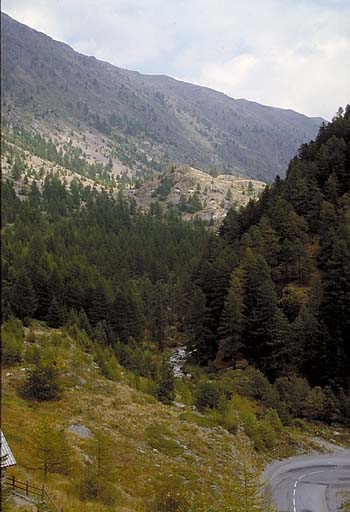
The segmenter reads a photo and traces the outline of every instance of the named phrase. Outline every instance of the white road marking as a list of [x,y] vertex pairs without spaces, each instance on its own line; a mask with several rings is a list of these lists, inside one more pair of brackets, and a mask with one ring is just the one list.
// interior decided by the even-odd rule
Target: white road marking
[[296,503],[296,490],[297,486],[300,481],[301,480],[307,476],[320,473],[329,472],[328,471],[323,471],[318,471],[310,472],[300,476],[294,483],[293,490],[293,512],[297,512]]

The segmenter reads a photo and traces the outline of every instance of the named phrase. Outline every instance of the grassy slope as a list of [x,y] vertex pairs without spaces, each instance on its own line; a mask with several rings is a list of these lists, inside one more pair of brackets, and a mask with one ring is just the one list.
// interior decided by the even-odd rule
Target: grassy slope
[[103,430],[112,440],[113,459],[115,464],[115,483],[120,495],[120,504],[112,510],[143,510],[143,505],[154,493],[156,488],[176,473],[188,486],[196,488],[209,497],[229,487],[229,481],[235,469],[234,445],[232,437],[221,428],[204,428],[180,419],[183,409],[163,405],[151,396],[135,390],[124,382],[126,375],[121,375],[121,382],[113,382],[101,377],[90,356],[84,353],[69,340],[57,348],[57,358],[63,371],[66,389],[63,398],[57,402],[36,403],[23,400],[16,391],[24,377],[23,366],[5,369],[3,380],[3,428],[19,465],[7,472],[38,485],[42,484],[42,474],[29,470],[31,438],[34,429],[45,418],[50,418],[57,425],[66,429],[75,452],[76,466],[71,475],[50,475],[46,486],[55,501],[71,512],[82,510],[109,510],[105,506],[95,503],[81,503],[77,498],[77,485],[81,474],[78,470],[84,460],[84,454],[90,441],[68,432],[68,427],[74,424],[85,425],[93,432]]
[[[148,510],[147,505],[160,490],[170,484],[173,492],[178,488],[180,493],[186,493],[186,489],[193,491],[194,499],[203,502],[203,509],[197,506],[196,510],[207,510],[207,506],[214,505],[213,510],[222,510],[221,506],[225,501],[229,502],[232,491],[232,482],[238,466],[237,450],[243,439],[241,434],[231,435],[220,426],[211,426],[210,418],[194,414],[189,407],[165,406],[149,395],[135,389],[135,381],[130,374],[121,369],[119,382],[113,382],[102,377],[91,356],[78,347],[73,340],[58,331],[48,330],[42,325],[34,333],[38,345],[48,347],[62,372],[65,389],[63,398],[56,402],[33,402],[22,399],[17,391],[25,376],[24,365],[5,369],[3,375],[2,425],[18,464],[7,473],[36,485],[42,485],[43,477],[40,472],[29,469],[32,464],[32,437],[36,427],[46,418],[51,419],[57,427],[64,427],[74,453],[73,468],[68,475],[50,474],[46,483],[46,488],[56,503],[66,511],[137,511]],[[81,502],[78,498],[78,489],[92,440],[82,437],[68,430],[71,425],[84,425],[94,433],[102,431],[110,438],[114,471],[112,479],[118,494],[117,505],[110,507],[97,502]],[[286,433],[287,444],[281,444],[275,456],[288,455],[311,446],[310,441],[303,435],[295,431]],[[263,463],[267,456],[253,454],[257,466]],[[34,344],[26,341],[26,350]]]

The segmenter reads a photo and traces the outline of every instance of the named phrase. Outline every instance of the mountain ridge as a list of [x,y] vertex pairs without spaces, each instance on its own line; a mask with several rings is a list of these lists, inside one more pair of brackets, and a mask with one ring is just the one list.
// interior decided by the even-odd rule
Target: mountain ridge
[[26,119],[30,126],[34,119],[41,130],[49,133],[58,126],[60,132],[69,127],[87,134],[91,130],[99,140],[101,148],[96,154],[96,158],[106,151],[104,139],[117,148],[123,148],[132,162],[127,164],[133,173],[156,169],[165,164],[189,165],[206,170],[214,167],[222,171],[267,181],[284,172],[291,157],[302,143],[315,136],[321,121],[290,110],[270,107],[243,99],[234,99],[225,94],[212,89],[185,82],[163,75],[144,75],[136,71],[122,69],[107,62],[78,53],[68,45],[27,27],[2,13],[3,64],[3,113],[11,119]]

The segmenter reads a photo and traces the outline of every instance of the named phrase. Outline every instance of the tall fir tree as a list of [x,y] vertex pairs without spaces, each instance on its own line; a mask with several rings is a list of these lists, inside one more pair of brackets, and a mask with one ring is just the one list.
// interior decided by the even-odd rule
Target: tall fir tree
[[244,316],[243,288],[240,276],[240,270],[236,270],[232,275],[231,284],[226,297],[220,324],[218,331],[219,335],[219,349],[216,358],[216,365],[219,365],[225,361],[233,364],[238,352],[244,347],[243,342],[243,335],[245,315]]

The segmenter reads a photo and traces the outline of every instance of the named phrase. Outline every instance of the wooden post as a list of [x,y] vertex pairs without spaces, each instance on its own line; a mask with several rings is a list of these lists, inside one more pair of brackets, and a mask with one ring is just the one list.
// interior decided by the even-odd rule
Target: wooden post
[[44,496],[45,490],[44,489],[44,485],[43,483],[42,488],[41,494],[42,500],[44,500]]
[[12,478],[12,482],[13,492],[15,489],[15,476],[13,476]]
[[29,493],[29,491],[28,480],[27,482],[26,480],[26,490],[25,488],[26,492],[27,497]]

